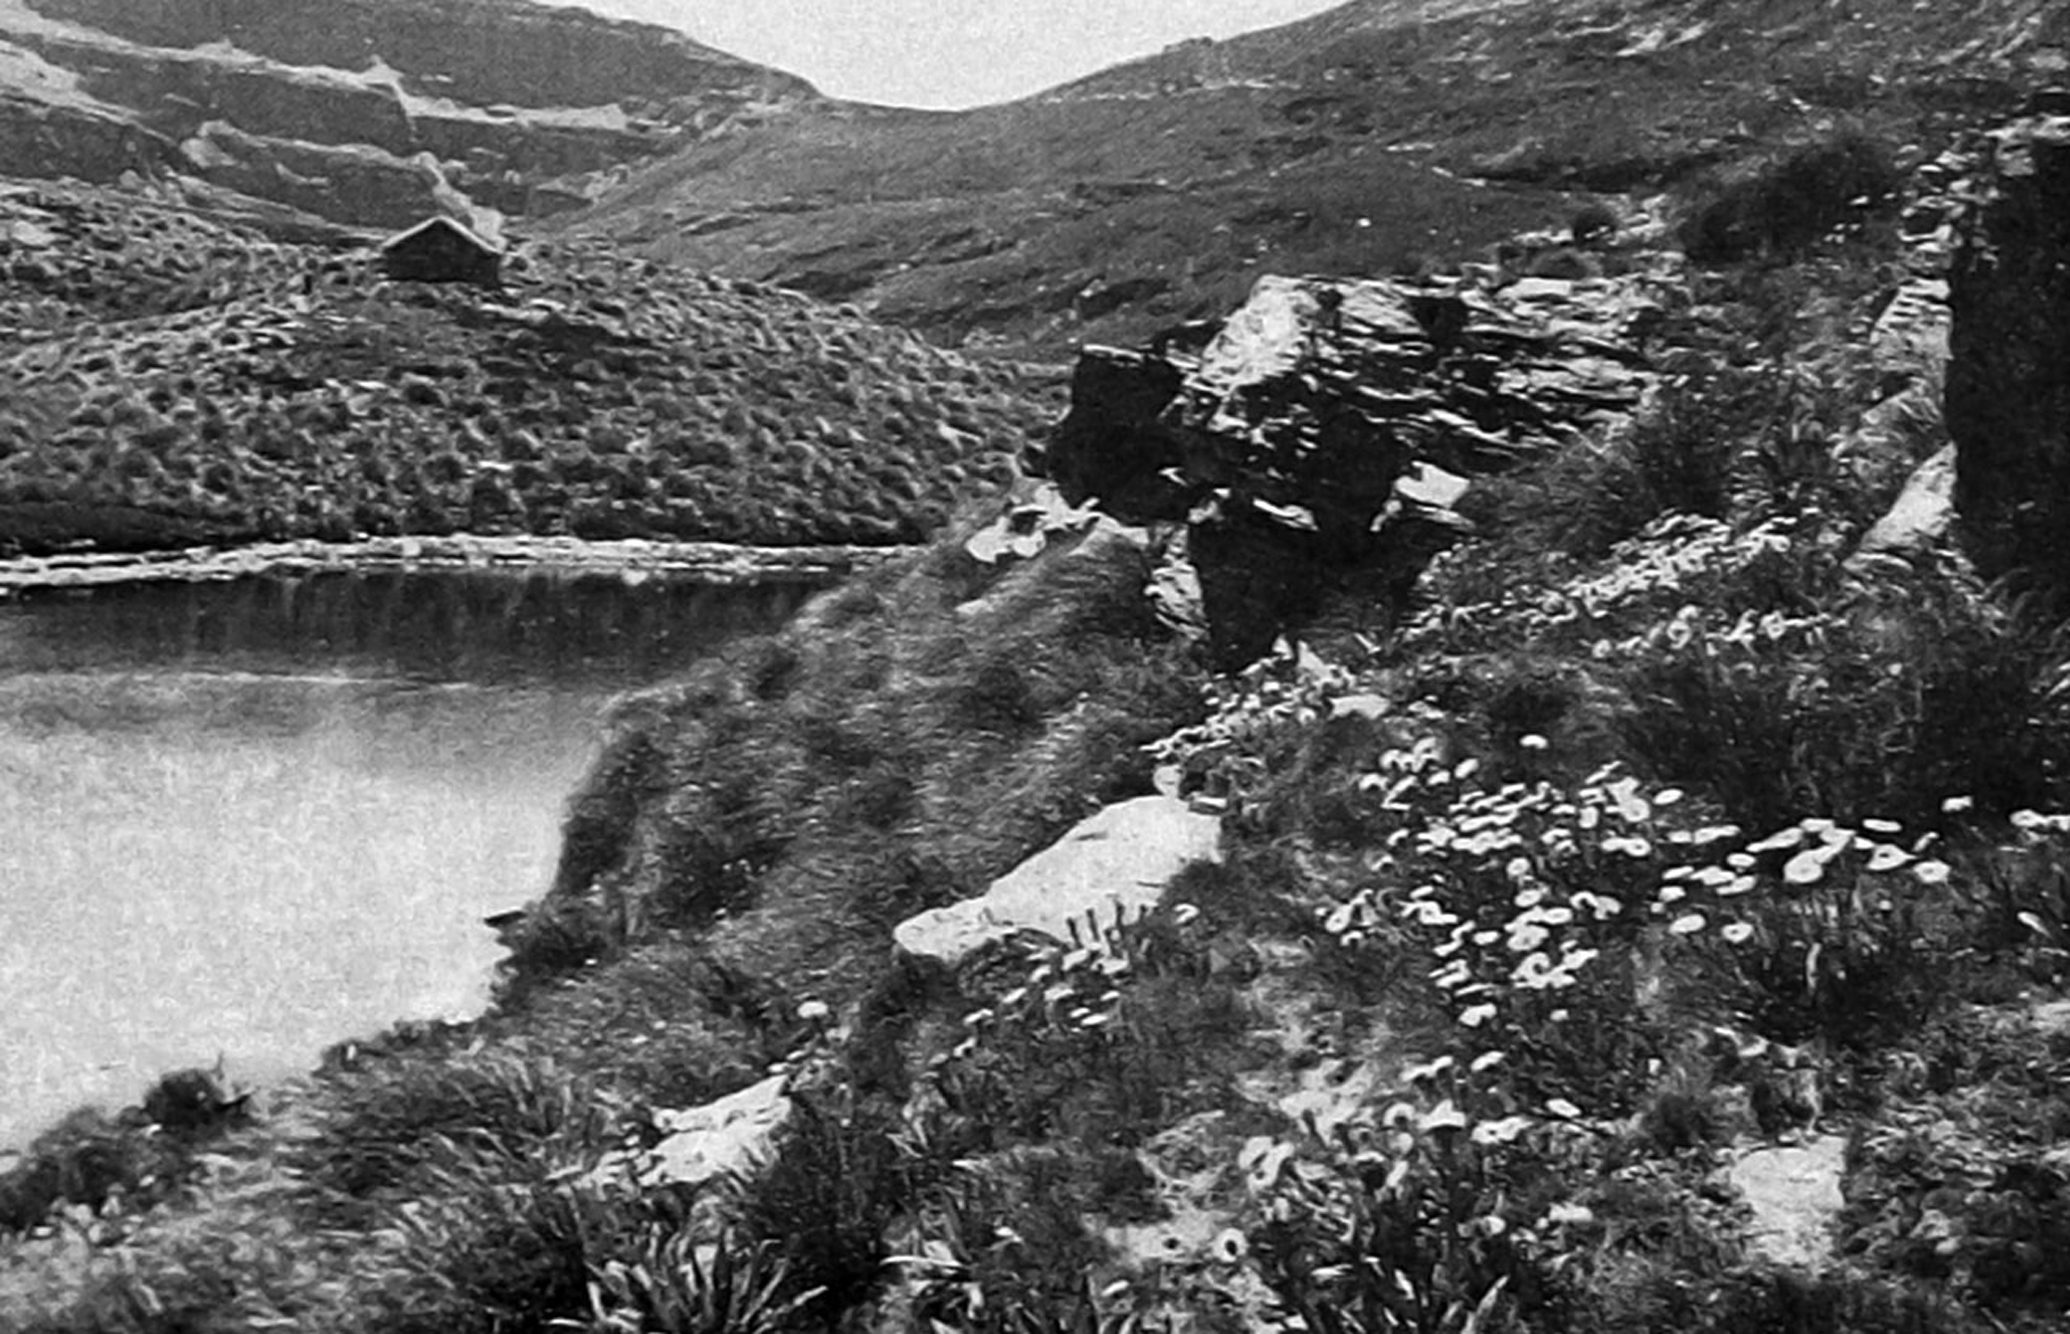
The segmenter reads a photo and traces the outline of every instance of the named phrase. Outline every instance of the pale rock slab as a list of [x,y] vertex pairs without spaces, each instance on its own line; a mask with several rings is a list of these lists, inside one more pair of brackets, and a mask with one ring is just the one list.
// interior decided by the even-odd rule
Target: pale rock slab
[[1840,1188],[1845,1172],[1846,1139],[1840,1136],[1823,1136],[1805,1144],[1757,1149],[1742,1156],[1729,1170],[1730,1183],[1739,1190],[1754,1214],[1748,1237],[1754,1254],[1776,1264],[1811,1270],[1821,1268],[1833,1255],[1833,1223],[1846,1204]]
[[1924,549],[1950,535],[1955,518],[1956,450],[1953,444],[1945,446],[1918,466],[1887,513],[1865,535],[1856,553],[1861,556],[1885,553],[1902,555]]
[[649,1151],[612,1155],[599,1165],[591,1179],[599,1183],[624,1183],[646,1188],[668,1185],[701,1186],[731,1175],[754,1175],[775,1158],[776,1140],[795,1110],[787,1090],[788,1076],[776,1075],[705,1105],[685,1110],[655,1112],[654,1123],[666,1136]]
[[1155,794],[1112,805],[1081,822],[1053,844],[994,882],[983,896],[911,917],[895,930],[896,945],[908,956],[954,968],[982,946],[1030,930],[1068,941],[1071,922],[1083,923],[1090,912],[1103,923],[1112,921],[1117,910],[1131,917],[1157,906],[1172,880],[1187,866],[1198,861],[1220,861],[1218,819],[1193,812],[1176,797]]
[[1921,277],[1910,280],[1896,290],[1870,330],[1869,343],[1876,366],[1881,370],[1902,373],[1937,370],[1946,364],[1949,354],[1949,336],[1953,318],[1948,303],[1948,285],[1945,279]]

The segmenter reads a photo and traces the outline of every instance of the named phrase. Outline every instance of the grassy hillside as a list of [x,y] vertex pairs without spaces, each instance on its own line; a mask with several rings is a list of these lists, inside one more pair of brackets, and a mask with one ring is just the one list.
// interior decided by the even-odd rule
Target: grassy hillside
[[380,281],[365,250],[288,244],[119,194],[77,187],[20,185],[0,197],[18,241],[0,275],[0,543],[20,548],[96,536],[105,544],[465,531],[691,538],[776,544],[913,542],[940,524],[959,498],[1009,481],[1020,444],[1056,409],[1054,382],[1006,363],[973,364],[855,315],[797,295],[568,246],[521,250],[501,291]]
[[863,301],[879,316],[947,342],[1054,354],[1080,339],[1137,342],[1167,325],[1216,315],[1239,301],[1258,276],[1272,272],[1390,272],[1428,256],[1468,253],[1526,228],[1563,225],[1569,210],[1562,200],[1447,179],[1371,147],[1342,158],[1309,159],[1259,138],[1262,93],[1203,102],[1026,103],[954,115],[885,114],[798,121],[729,138],[643,173],[572,229],[641,252],[721,271],[767,276],[830,297]]

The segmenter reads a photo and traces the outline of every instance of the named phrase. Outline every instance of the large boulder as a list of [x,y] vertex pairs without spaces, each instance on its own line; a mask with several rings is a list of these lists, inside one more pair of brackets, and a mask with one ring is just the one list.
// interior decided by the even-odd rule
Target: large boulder
[[1948,429],[1958,448],[1955,493],[1963,538],[1980,572],[1989,578],[2024,569],[2059,596],[2070,589],[2070,543],[2064,540],[2070,517],[2070,332],[2070,114],[2070,97],[2058,97],[1992,134],[1976,181],[1976,202],[1963,220],[1950,276],[1952,324],[1945,404]]
[[1565,280],[1532,277],[1489,292],[1470,279],[1419,282],[1269,276],[1207,341],[1164,337],[1140,352],[1088,347],[1074,376],[1072,408],[1039,464],[1072,503],[1097,498],[1104,510],[1132,523],[1187,520],[1215,658],[1223,668],[1239,666],[1266,650],[1287,626],[1301,623],[1342,574],[1418,567],[1457,519],[1427,484],[1436,470],[1458,479],[1505,468],[1552,447],[1580,425],[1636,407],[1652,375],[1635,346],[1655,308],[1646,278]]
[[1191,811],[1186,803],[1170,796],[1147,796],[1112,805],[1076,825],[1062,837],[997,880],[981,896],[909,918],[895,929],[896,944],[908,958],[953,970],[984,947],[1031,931],[1065,942],[1092,917],[1104,926],[1114,921],[1117,913],[1130,919],[1157,905],[1179,872],[1197,861],[1219,861],[1219,819]]

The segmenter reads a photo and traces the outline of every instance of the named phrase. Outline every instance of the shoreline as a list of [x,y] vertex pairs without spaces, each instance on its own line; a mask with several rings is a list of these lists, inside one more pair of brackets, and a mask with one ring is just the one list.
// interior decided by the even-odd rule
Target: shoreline
[[452,534],[367,538],[347,543],[300,539],[224,547],[200,546],[144,552],[74,552],[0,559],[0,600],[29,590],[87,588],[133,583],[225,581],[250,576],[368,571],[557,571],[620,575],[632,583],[659,576],[692,576],[717,584],[823,580],[840,577],[913,551],[910,546],[763,546],[642,539],[593,540],[559,537]]

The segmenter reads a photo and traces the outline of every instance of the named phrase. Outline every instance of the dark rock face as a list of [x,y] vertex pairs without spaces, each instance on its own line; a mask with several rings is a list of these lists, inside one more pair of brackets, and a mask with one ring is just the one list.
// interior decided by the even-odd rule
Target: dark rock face
[[1071,409],[1059,426],[1056,440],[1046,454],[1046,470],[1073,504],[1097,497],[1111,512],[1137,520],[1184,518],[1187,503],[1183,488],[1163,474],[1183,462],[1184,450],[1181,433],[1162,425],[1160,418],[1184,384],[1181,368],[1153,353],[1093,346],[1085,348],[1072,374]]
[[1948,429],[1957,446],[1956,495],[1961,534],[1981,573],[1988,577],[2025,569],[2059,597],[2070,588],[2070,314],[2070,120],[2060,94],[2037,105],[2052,108],[2014,122],[1992,135],[1981,174],[1979,198],[1962,225],[1949,283],[1953,319],[1945,404]]
[[1268,277],[1195,358],[1176,352],[1177,338],[1159,340],[1144,353],[1087,348],[1074,375],[1072,408],[1039,465],[1074,504],[1096,497],[1104,510],[1132,523],[1187,520],[1215,656],[1225,669],[1255,659],[1287,625],[1299,623],[1345,575],[1400,575],[1403,588],[1457,520],[1446,507],[1459,478],[1504,468],[1541,451],[1578,424],[1635,407],[1650,374],[1629,344],[1649,307],[1642,282],[1528,280],[1491,294],[1463,281],[1444,284]]

